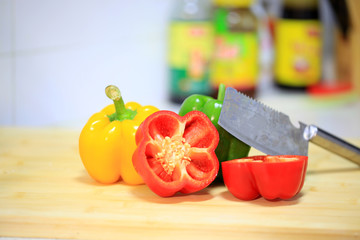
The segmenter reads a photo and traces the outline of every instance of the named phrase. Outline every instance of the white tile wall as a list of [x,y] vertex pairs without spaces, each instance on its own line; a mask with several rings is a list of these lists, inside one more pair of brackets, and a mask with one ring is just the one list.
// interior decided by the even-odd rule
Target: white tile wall
[[0,56],[0,123],[9,125],[13,123],[14,119],[13,107],[14,103],[12,94],[13,92],[13,87],[11,79],[12,79],[12,73],[13,65],[11,57],[8,57]]
[[167,26],[171,7],[174,0],[139,0],[135,1],[97,0],[88,1],[82,0],[71,1],[43,0],[0,0],[0,57],[1,97],[0,110],[1,114],[0,125],[61,126],[82,126],[91,114],[111,103],[104,94],[104,88],[109,84],[117,84],[121,90],[126,101],[136,101],[142,104],[151,104],[163,108],[173,107],[167,102],[165,56]]
[[13,36],[13,3],[9,0],[0,0],[0,124],[12,124],[14,120],[13,105],[14,105],[13,96],[14,89],[13,86],[13,65],[14,65],[12,56],[13,54],[13,42],[12,44]]
[[0,49],[1,57],[2,57],[6,54],[10,53],[13,47],[12,40],[13,15],[13,4],[11,0],[0,0]]

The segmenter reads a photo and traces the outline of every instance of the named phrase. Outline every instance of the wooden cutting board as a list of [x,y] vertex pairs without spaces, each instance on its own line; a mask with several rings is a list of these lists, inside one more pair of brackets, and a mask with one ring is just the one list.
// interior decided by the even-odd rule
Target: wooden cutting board
[[[251,201],[241,201],[232,196],[224,186],[213,186],[192,195],[179,195],[169,198],[161,198],[150,191],[146,185],[136,186],[128,186],[121,182],[111,185],[100,185],[93,181],[85,171],[78,154],[78,131],[59,129],[40,129],[0,128],[0,236],[11,237],[88,239],[190,239],[196,238],[215,239],[306,239],[360,239],[360,168],[356,165],[332,154],[314,145],[310,146],[308,169],[304,187],[300,194],[288,201],[268,201],[262,198]],[[359,146],[360,141],[351,141]],[[252,150],[251,155],[260,153]]]

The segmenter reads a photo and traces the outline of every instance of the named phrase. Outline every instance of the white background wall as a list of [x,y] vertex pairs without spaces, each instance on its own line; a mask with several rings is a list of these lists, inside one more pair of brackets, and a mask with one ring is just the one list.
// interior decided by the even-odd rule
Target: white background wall
[[0,125],[62,126],[82,126],[89,116],[111,102],[104,94],[104,88],[109,84],[115,84],[120,88],[126,101],[136,101],[142,104],[151,104],[162,108],[167,107],[166,56],[166,30],[173,0],[137,0],[133,1],[119,0],[0,0]]
[[[168,101],[166,62],[166,42],[168,21],[174,0],[8,0],[0,0],[0,126],[63,127],[81,128],[90,116],[112,102],[104,95],[104,88],[109,84],[116,84],[122,91],[125,101],[136,101],[144,105],[149,104],[154,105],[162,109],[177,110],[179,106],[172,104]],[[339,98],[314,99],[304,94],[297,95],[281,93],[271,88],[271,80],[264,78],[261,82],[259,98],[267,104],[290,115],[292,119],[301,120],[306,123],[314,123],[335,134],[344,137],[360,137],[360,105],[359,98]]]

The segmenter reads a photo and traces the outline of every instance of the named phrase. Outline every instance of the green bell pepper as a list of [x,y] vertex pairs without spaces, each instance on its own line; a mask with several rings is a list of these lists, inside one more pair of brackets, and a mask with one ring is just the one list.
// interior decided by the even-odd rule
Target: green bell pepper
[[[234,159],[242,158],[248,156],[250,150],[250,146],[244,143],[233,136],[224,129],[218,124],[218,121],[222,107],[223,102],[225,95],[225,85],[221,84],[220,83],[217,99],[208,96],[196,94],[192,95],[185,99],[181,106],[179,111],[179,115],[182,116],[191,111],[196,110],[200,111],[206,114],[218,131],[220,140],[215,152],[217,156],[221,167],[221,162]],[[219,182],[223,181],[222,175],[222,171],[220,168],[218,175],[216,179],[218,183]]]

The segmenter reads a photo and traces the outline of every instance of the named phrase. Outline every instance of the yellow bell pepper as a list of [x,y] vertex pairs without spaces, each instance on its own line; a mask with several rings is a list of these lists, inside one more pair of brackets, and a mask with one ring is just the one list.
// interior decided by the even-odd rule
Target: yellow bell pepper
[[132,156],[136,148],[135,136],[137,128],[151,114],[159,110],[153,106],[142,106],[135,102],[129,102],[125,104],[117,87],[111,85],[106,88],[106,95],[115,102],[113,105],[109,105],[99,112],[92,115],[82,130],[79,139],[79,151],[82,162],[85,168],[91,177],[100,183],[107,184],[115,183],[121,179],[128,184],[135,185],[144,183],[142,179],[136,171],[132,163]]

